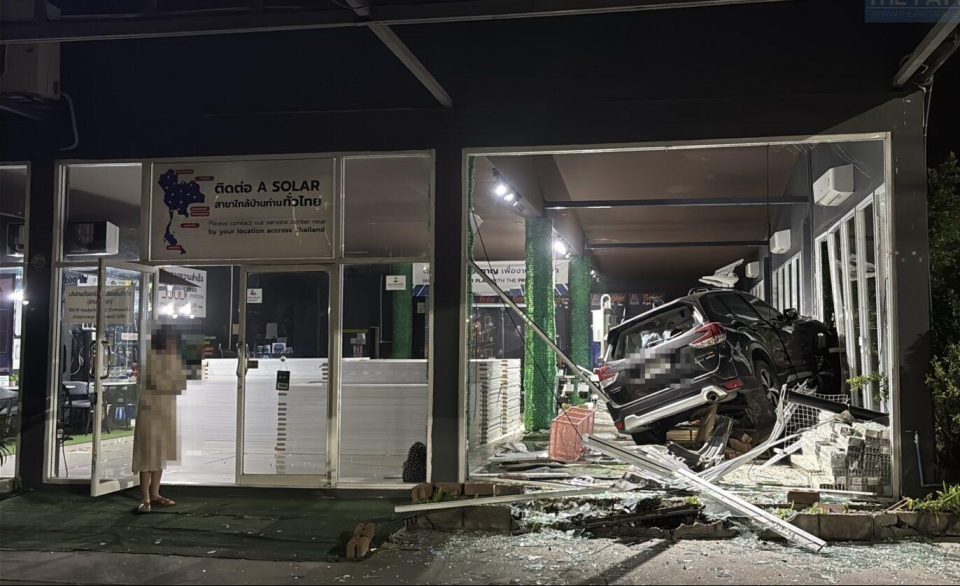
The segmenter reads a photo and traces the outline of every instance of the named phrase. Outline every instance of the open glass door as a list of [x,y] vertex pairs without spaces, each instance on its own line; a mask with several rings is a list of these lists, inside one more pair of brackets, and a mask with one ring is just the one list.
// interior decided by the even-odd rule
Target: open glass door
[[330,440],[331,369],[329,364],[331,332],[331,275],[325,268],[312,266],[247,268],[241,273],[240,334],[238,353],[238,383],[237,478],[239,484],[269,486],[326,486],[330,484],[330,455],[336,452],[328,446]]
[[[154,296],[157,268],[130,263],[101,260],[97,276],[95,350],[95,392],[93,396],[93,430],[91,495],[99,496],[138,485],[139,479],[132,469],[133,450],[138,401],[143,380],[140,374],[146,370],[148,335],[155,318]],[[87,311],[82,307],[75,307],[72,311]]]

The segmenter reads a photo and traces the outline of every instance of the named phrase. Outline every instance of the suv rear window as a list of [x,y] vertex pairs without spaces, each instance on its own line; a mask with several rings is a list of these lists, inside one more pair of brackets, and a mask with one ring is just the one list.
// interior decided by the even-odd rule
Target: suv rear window
[[686,332],[695,327],[704,323],[702,317],[691,307],[684,305],[651,317],[625,331],[619,336],[613,356],[614,359],[620,359],[644,349],[657,345]]

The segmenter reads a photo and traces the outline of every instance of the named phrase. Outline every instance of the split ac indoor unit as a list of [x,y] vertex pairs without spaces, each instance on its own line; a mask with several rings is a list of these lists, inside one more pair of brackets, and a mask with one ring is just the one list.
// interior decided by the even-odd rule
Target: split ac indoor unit
[[785,254],[791,249],[791,238],[790,229],[775,232],[769,242],[770,244],[770,252],[773,254]]
[[22,44],[6,44],[0,52],[0,93],[7,97],[21,97],[26,99],[43,98],[57,101],[60,97],[60,43],[24,43]]
[[855,192],[854,167],[851,163],[830,169],[813,183],[813,193],[815,204],[823,206],[839,206]]

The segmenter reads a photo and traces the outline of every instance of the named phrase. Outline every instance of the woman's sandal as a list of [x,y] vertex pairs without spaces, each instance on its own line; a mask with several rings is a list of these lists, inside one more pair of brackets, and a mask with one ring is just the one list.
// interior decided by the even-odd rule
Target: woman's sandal
[[176,505],[176,502],[174,500],[164,497],[160,497],[154,500],[150,500],[152,505],[157,505],[167,507],[171,507]]
[[141,503],[138,507],[133,510],[133,514],[146,514],[151,512],[151,505],[148,503]]

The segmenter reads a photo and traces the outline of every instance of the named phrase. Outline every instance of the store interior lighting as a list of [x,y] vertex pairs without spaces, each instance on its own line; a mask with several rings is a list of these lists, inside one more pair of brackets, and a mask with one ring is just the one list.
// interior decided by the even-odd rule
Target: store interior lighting
[[522,197],[508,182],[504,180],[498,171],[494,169],[493,173],[496,183],[493,189],[493,193],[500,199],[509,204],[515,211],[520,212],[525,211],[526,207],[522,202]]

